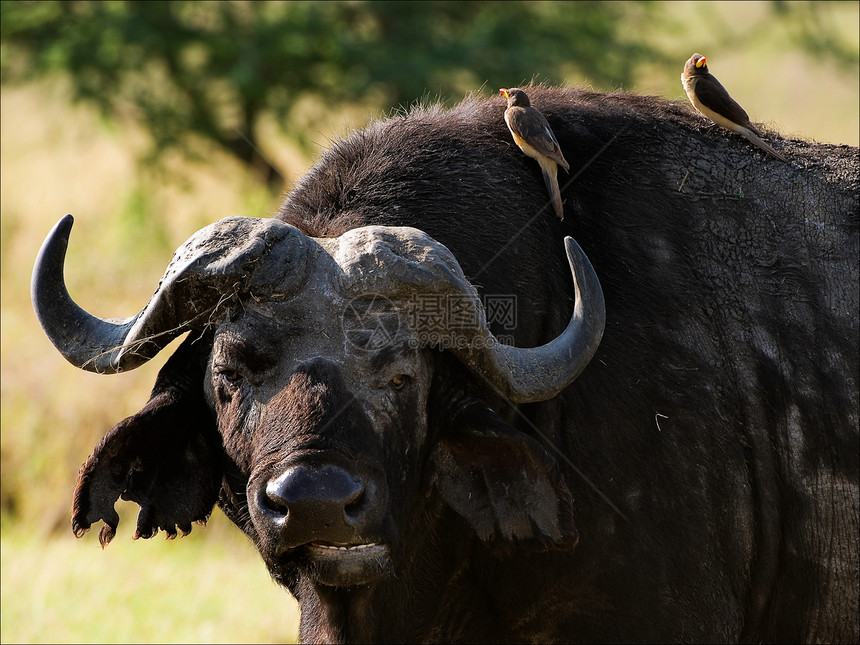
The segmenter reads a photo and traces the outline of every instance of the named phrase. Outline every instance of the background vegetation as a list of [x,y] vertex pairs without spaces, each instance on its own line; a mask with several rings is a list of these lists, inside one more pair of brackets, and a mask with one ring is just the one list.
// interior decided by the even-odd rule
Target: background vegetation
[[89,310],[109,318],[137,311],[150,296],[173,250],[199,228],[226,215],[267,216],[330,141],[380,116],[421,101],[456,102],[470,91],[493,96],[499,87],[537,80],[651,94],[686,103],[679,77],[683,63],[695,50],[707,54],[712,70],[753,117],[788,136],[857,146],[860,48],[858,2],[650,2],[420,2],[249,3],[245,2],[4,2],[0,3],[0,73],[2,108],[0,195],[0,349],[2,400],[0,495],[2,566],[0,638],[3,642],[269,642],[295,639],[297,615],[289,596],[270,582],[252,546],[216,512],[208,527],[174,542],[131,543],[135,509],[124,503],[117,539],[102,553],[94,533],[77,542],[70,533],[68,511],[77,469],[108,427],[141,407],[169,351],[135,372],[103,378],[67,365],[40,331],[30,306],[28,285],[34,257],[48,229],[67,211],[77,216],[66,264],[70,293]]

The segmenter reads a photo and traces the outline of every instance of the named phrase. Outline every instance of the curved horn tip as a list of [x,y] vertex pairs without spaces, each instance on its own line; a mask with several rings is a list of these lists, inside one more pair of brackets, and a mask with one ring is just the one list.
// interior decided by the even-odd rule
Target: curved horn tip
[[50,229],[37,254],[31,279],[31,301],[40,324],[43,319],[41,308],[51,303],[45,301],[45,288],[50,286],[52,290],[51,295],[55,294],[57,273],[45,271],[47,263],[53,264],[55,269],[59,264],[59,277],[62,282],[63,266],[71,230],[75,218],[70,214],[66,214]]
[[[578,307],[581,300],[581,290],[587,286],[591,300],[589,306],[602,322],[601,329],[605,321],[605,301],[599,279],[588,257],[576,240],[567,235],[564,239],[566,253],[572,271]],[[581,284],[581,278],[586,280],[586,285]],[[602,328],[600,334],[602,337]]]
[[74,218],[68,213],[58,221],[45,238],[36,259],[31,280],[31,298],[34,311],[39,322],[51,342],[69,362],[80,369],[100,373],[114,373],[120,370],[113,351],[122,344],[126,332],[133,322],[134,318],[121,321],[100,319],[82,310],[69,296],[64,279],[64,264]]
[[[572,237],[566,235],[564,242],[573,281],[575,301],[573,314],[564,332],[550,343],[538,348],[519,350],[504,348],[512,356],[520,352],[530,359],[522,363],[517,377],[505,383],[508,398],[515,403],[525,403],[545,400],[556,395],[578,377],[593,357],[602,339],[606,317],[604,296],[596,272],[584,251]],[[535,367],[546,365],[545,374],[552,375],[548,381],[543,382],[535,376],[540,372]]]
[[55,231],[63,231],[64,235],[63,237],[67,238],[70,231],[74,222],[74,218],[71,214],[67,214],[62,217],[57,222],[52,230],[52,234]]

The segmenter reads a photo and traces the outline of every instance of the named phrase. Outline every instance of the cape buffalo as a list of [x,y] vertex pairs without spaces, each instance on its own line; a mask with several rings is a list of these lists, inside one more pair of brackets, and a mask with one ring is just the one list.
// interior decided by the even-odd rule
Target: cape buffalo
[[642,96],[531,86],[529,96],[550,122],[571,169],[559,175],[566,218],[558,220],[549,206],[538,165],[515,146],[504,123],[504,98],[471,98],[451,109],[424,107],[383,120],[334,144],[288,196],[276,219],[224,219],[198,232],[177,251],[151,301],[126,321],[96,319],[69,300],[62,269],[72,218],[63,218],[45,242],[33,273],[33,301],[42,326],[62,354],[81,368],[107,373],[133,369],[185,331],[189,334],[159,374],[149,403],[110,431],[81,469],[74,500],[73,529],[79,535],[99,521],[104,545],[118,529],[114,505],[119,497],[140,504],[136,536],[187,532],[217,505],[255,542],[272,576],[299,599],[303,642],[857,642],[858,623],[858,149],[768,136],[789,162],[778,161],[731,134],[709,126],[687,106]]

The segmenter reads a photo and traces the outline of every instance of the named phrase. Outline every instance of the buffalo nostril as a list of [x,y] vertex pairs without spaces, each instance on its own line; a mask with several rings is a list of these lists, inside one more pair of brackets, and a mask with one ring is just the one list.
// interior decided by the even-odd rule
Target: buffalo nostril
[[277,480],[272,480],[267,483],[265,489],[265,493],[260,500],[263,507],[276,514],[286,516],[288,512],[288,502],[281,496]]
[[303,466],[292,467],[278,477],[267,482],[260,500],[262,508],[277,521],[299,522],[317,527],[349,528],[365,501],[365,489],[362,483],[337,466],[325,465],[318,468]]
[[350,499],[344,507],[344,511],[347,517],[351,519],[358,518],[362,513],[366,496],[364,488],[356,492],[352,499]]

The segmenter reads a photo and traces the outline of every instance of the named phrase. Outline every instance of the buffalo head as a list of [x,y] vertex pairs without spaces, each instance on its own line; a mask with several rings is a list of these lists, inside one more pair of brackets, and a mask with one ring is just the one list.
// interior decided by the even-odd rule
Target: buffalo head
[[[149,302],[135,317],[107,321],[88,314],[71,301],[63,282],[63,261],[73,218],[66,216],[48,236],[37,260],[31,289],[35,310],[49,338],[71,363],[88,371],[114,373],[140,366],[182,333],[191,332],[162,370],[147,406],[112,429],[80,471],[73,512],[73,528],[78,535],[102,520],[101,542],[110,542],[119,521],[113,505],[120,496],[141,504],[136,536],[190,531],[192,522],[205,520],[215,503],[254,540],[273,576],[300,597],[304,612],[320,606],[307,599],[331,590],[370,586],[391,579],[433,535],[432,516],[467,524],[481,542],[505,546],[515,543],[545,548],[571,548],[576,541],[569,493],[552,458],[538,440],[513,427],[487,405],[489,397],[525,403],[550,399],[574,380],[592,357],[604,329],[604,305],[599,283],[586,257],[571,238],[564,240],[574,280],[576,305],[567,329],[546,345],[522,349],[501,343],[490,331],[480,298],[447,248],[417,229],[374,226],[354,229],[336,238],[312,238],[275,219],[226,218],[198,232],[179,248]],[[428,297],[455,299],[461,325],[424,311]]]

